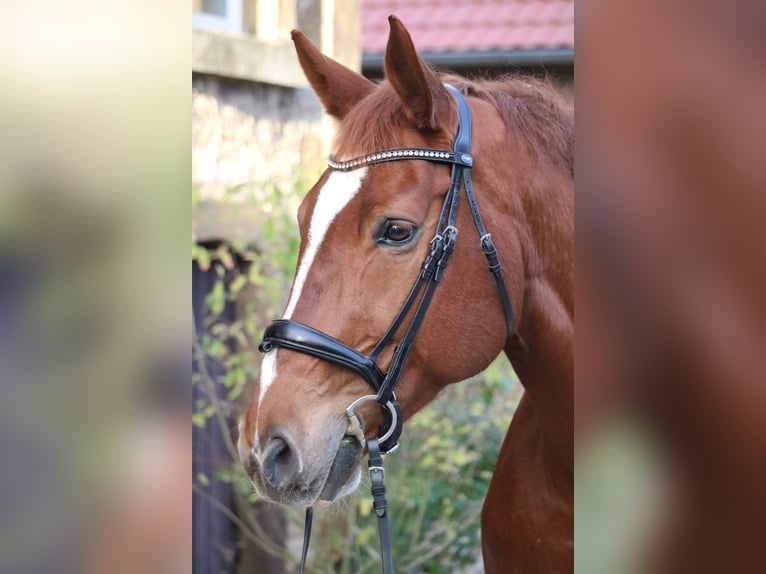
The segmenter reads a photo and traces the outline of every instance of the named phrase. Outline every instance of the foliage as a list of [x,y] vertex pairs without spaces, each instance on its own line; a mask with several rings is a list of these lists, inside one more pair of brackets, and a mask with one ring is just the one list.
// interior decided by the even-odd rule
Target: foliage
[[[518,399],[518,384],[504,356],[479,376],[446,389],[438,399],[406,424],[400,449],[386,458],[387,478],[395,562],[398,572],[452,573],[476,562],[480,558],[479,515],[499,448]],[[258,499],[236,459],[236,432],[229,421],[237,420],[251,395],[243,396],[245,389],[252,391],[260,360],[254,350],[265,322],[278,315],[284,303],[295,267],[299,242],[294,213],[305,186],[299,183],[291,190],[247,191],[237,187],[227,199],[257,204],[263,213],[262,240],[258,245],[200,245],[192,236],[192,259],[203,269],[215,269],[218,279],[206,302],[208,332],[195,334],[194,348],[197,356],[205,356],[222,368],[223,399],[216,397],[214,380],[205,369],[193,379],[193,384],[205,387],[207,398],[195,404],[191,423],[201,426],[216,420],[228,437],[232,463],[218,469],[217,479],[233,483],[245,504],[240,504],[239,516],[232,516],[246,542],[255,542],[272,554],[296,561],[299,548],[275,540],[262,528],[249,504]],[[380,567],[376,519],[370,512],[369,479],[352,495],[328,510],[317,510],[310,559],[311,571],[349,573],[378,572]],[[225,306],[237,301],[242,311],[230,322],[216,321]],[[302,528],[302,513],[285,509],[294,533]],[[211,478],[197,475],[194,488],[203,493]]]

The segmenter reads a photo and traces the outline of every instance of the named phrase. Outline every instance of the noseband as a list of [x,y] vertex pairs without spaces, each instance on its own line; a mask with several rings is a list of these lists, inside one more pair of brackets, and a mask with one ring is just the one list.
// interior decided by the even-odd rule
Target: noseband
[[[379,519],[384,573],[393,572],[386,514],[385,490],[381,455],[396,450],[402,429],[403,417],[394,392],[420,327],[455,246],[458,230],[455,226],[460,189],[463,184],[474,224],[479,233],[481,246],[497,285],[504,311],[509,339],[513,332],[513,320],[511,303],[504,281],[497,251],[483,223],[473,190],[470,176],[473,163],[471,152],[471,113],[465,97],[451,85],[444,84],[458,102],[459,124],[451,151],[421,148],[399,148],[379,151],[346,161],[336,161],[332,155],[327,163],[331,170],[347,172],[371,165],[400,160],[422,160],[452,165],[451,181],[428,253],[422,265],[420,273],[397,315],[369,355],[363,353],[328,335],[302,323],[287,319],[274,320],[266,329],[259,350],[265,352],[281,347],[311,355],[351,370],[365,379],[375,393],[361,397],[346,408],[349,424],[364,428],[355,410],[362,401],[378,401],[385,419],[378,437],[367,439],[374,508]],[[387,347],[413,307],[416,307],[402,338],[396,346],[388,370],[384,373],[377,363],[381,351]],[[303,562],[306,554],[311,512],[307,508],[307,523]]]

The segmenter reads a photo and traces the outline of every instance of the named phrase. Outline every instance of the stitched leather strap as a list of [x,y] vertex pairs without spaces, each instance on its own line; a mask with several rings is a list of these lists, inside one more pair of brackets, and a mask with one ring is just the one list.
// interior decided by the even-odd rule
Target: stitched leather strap
[[384,484],[385,472],[382,458],[379,448],[377,438],[372,438],[367,440],[368,453],[369,457],[368,461],[369,473],[371,481],[371,493],[373,497],[373,509],[377,517],[381,555],[381,560],[384,574],[393,574],[394,570],[393,565],[391,539],[387,511],[386,489]]
[[265,331],[263,340],[259,347],[260,352],[267,352],[275,347],[282,347],[308,354],[338,364],[356,372],[362,376],[374,390],[378,391],[384,378],[383,374],[373,359],[336,339],[324,333],[297,321],[280,319],[272,322]]
[[310,506],[306,508],[304,527],[304,537],[301,557],[300,562],[300,568],[299,570],[300,574],[304,574],[311,534],[313,518],[313,507]]
[[391,399],[409,354],[411,350],[434,294],[437,286],[442,277],[456,240],[456,231],[450,230],[445,232],[446,237],[439,238],[433,247],[431,255],[427,258],[421,275],[425,274],[426,287],[411,321],[402,339],[396,347],[391,363],[378,393],[378,402],[384,404]]
[[502,271],[502,267],[497,250],[491,238],[491,234],[487,232],[482,219],[472,185],[470,170],[465,170],[464,177],[464,186],[474,222],[476,228],[480,236],[480,244],[488,263],[488,267],[495,280],[503,308],[506,321],[506,344],[513,334],[514,326],[512,307],[505,283]]

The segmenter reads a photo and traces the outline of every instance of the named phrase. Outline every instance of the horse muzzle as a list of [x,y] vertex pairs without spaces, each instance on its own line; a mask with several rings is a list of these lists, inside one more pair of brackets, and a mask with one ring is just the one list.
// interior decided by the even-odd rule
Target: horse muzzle
[[363,446],[358,437],[353,434],[344,434],[340,440],[336,451],[327,453],[327,443],[300,446],[290,433],[281,430],[269,436],[261,450],[253,450],[243,453],[243,462],[246,470],[260,496],[273,502],[289,505],[311,505],[318,501],[332,502],[351,492],[358,486],[361,475],[360,471]]

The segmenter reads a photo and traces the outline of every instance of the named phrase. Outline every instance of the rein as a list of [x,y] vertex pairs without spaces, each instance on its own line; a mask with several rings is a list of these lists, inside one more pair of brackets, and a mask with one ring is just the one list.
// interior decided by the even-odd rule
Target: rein
[[[379,436],[361,440],[368,450],[373,508],[378,518],[383,574],[393,574],[393,566],[390,536],[387,516],[382,455],[392,452],[397,448],[404,418],[394,392],[435,291],[443,276],[457,239],[458,230],[455,225],[461,184],[464,188],[474,224],[480,236],[480,244],[497,285],[505,316],[508,340],[513,332],[513,317],[510,299],[504,281],[497,251],[481,217],[471,182],[473,159],[471,152],[471,112],[465,97],[451,85],[445,84],[458,103],[459,125],[451,151],[422,148],[400,148],[383,150],[346,161],[336,161],[332,155],[327,163],[331,170],[350,171],[374,164],[412,159],[452,164],[451,181],[429,250],[415,283],[391,324],[369,355],[365,354],[322,332],[299,322],[287,319],[274,320],[266,329],[259,350],[264,353],[280,347],[305,353],[352,370],[366,380],[375,393],[361,397],[347,407],[346,412],[349,422],[363,431],[363,423],[354,409],[366,400],[380,403],[384,418]],[[382,350],[387,347],[417,301],[417,306],[401,340],[396,346],[388,371],[384,373],[375,361]],[[314,509],[307,507],[300,573],[304,571]]]

